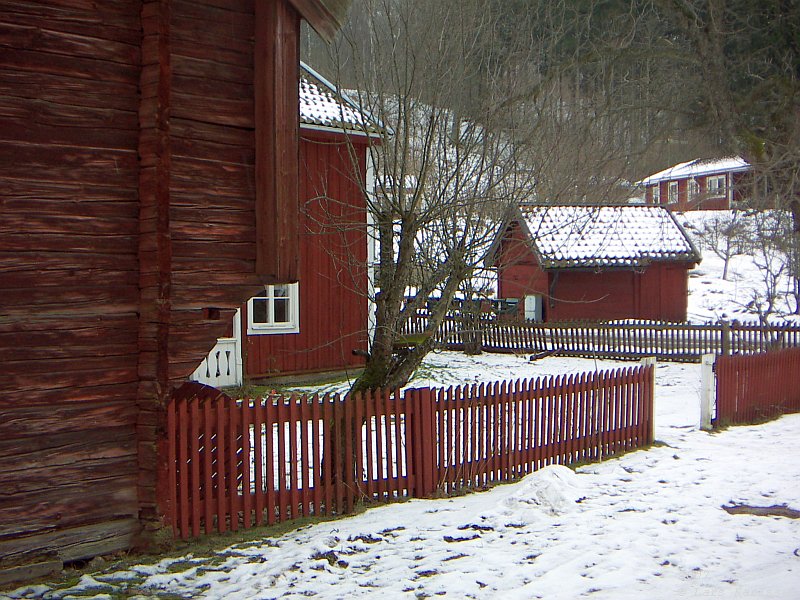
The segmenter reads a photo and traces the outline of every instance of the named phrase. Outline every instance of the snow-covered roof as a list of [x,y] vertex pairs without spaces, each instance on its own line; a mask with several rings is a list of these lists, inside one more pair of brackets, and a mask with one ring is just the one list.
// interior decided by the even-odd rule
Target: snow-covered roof
[[518,217],[531,242],[542,268],[579,268],[634,267],[644,266],[654,261],[676,261],[699,262],[700,254],[671,213],[663,207],[649,206],[524,206],[519,209]]
[[677,164],[664,170],[654,174],[638,182],[639,185],[652,185],[658,182],[670,180],[674,180],[692,177],[704,176],[716,173],[735,172],[747,171],[751,167],[745,160],[738,156],[719,159],[697,159]]
[[379,133],[380,126],[361,112],[353,101],[343,92],[338,92],[335,86],[307,65],[301,62],[299,89],[300,120],[302,125],[323,127],[339,130],[347,130],[352,133]]

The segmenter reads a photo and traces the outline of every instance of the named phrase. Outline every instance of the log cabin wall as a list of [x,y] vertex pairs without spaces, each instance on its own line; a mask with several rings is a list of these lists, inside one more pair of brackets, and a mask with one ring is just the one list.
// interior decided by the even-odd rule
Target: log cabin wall
[[[289,123],[263,129],[277,114],[297,114],[297,64],[299,16],[286,1],[258,3],[271,29],[256,36],[254,0],[210,0],[202,4],[180,0],[125,0],[98,3],[79,0],[0,2],[0,275],[3,293],[0,329],[4,391],[0,403],[0,568],[50,557],[63,562],[77,560],[151,541],[161,522],[158,445],[164,408],[172,387],[184,379],[221,336],[235,308],[266,281],[274,281],[280,273],[256,273],[258,200],[256,126],[269,138],[260,162],[274,158],[270,148],[281,147],[283,155],[270,164],[280,180],[292,181],[281,166],[297,169],[297,130]],[[254,116],[255,49],[259,41],[272,79],[261,79],[261,99],[272,115]],[[291,238],[260,249],[264,257],[291,273]],[[275,185],[284,221],[297,211],[297,194]]]
[[0,267],[2,295],[0,330],[3,391],[0,408],[0,568],[48,555],[71,560],[130,546],[138,529],[136,420],[139,289],[139,92],[142,32],[139,0],[95,3],[64,0],[60,2],[3,2],[0,6]]
[[366,351],[368,318],[366,202],[363,191],[366,174],[367,143],[364,137],[303,129],[301,133],[300,188],[301,216],[300,271],[300,319],[299,334],[247,335],[247,306],[243,307],[243,336],[245,340],[245,371],[250,380],[279,375],[341,370],[363,366],[364,358],[353,354],[354,349]]

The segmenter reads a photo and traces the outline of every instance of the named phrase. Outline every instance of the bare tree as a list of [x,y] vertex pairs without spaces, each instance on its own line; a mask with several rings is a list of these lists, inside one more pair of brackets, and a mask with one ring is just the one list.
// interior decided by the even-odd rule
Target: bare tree
[[761,276],[761,287],[754,291],[748,308],[757,314],[760,322],[766,324],[777,313],[785,312],[785,299],[790,291],[785,284],[789,281],[791,252],[789,243],[790,239],[791,223],[788,214],[782,211],[767,211],[754,214],[755,235],[751,248],[754,263]]
[[[463,282],[479,267],[505,207],[530,191],[525,169],[520,167],[515,130],[506,125],[516,122],[515,105],[501,102],[508,94],[510,65],[488,66],[481,58],[491,43],[492,15],[481,9],[480,2],[455,2],[365,0],[359,5],[358,18],[342,35],[333,54],[336,80],[354,89],[352,94],[360,109],[382,124],[382,140],[371,148],[374,188],[364,181],[377,244],[379,265],[374,287],[375,328],[365,370],[353,389],[403,385],[435,344],[433,336]],[[432,305],[427,331],[412,343],[401,338],[404,325],[432,296],[438,300]]]
[[747,253],[752,242],[743,213],[738,210],[715,215],[703,221],[700,229],[696,229],[695,232],[702,242],[704,247],[712,252],[724,261],[722,279],[727,281],[730,261],[733,257],[742,255]]
[[[524,200],[542,203],[626,201],[628,192],[619,185],[629,178],[631,162],[647,143],[630,135],[630,124],[649,110],[650,96],[645,100],[637,84],[644,72],[637,57],[627,58],[625,53],[653,34],[644,24],[645,15],[625,2],[602,3],[522,2],[471,0],[360,0],[354,5],[352,23],[345,28],[320,67],[343,88],[347,88],[362,111],[382,124],[382,138],[370,148],[375,183],[363,182],[374,227],[379,267],[374,286],[375,327],[366,368],[353,389],[403,385],[435,344],[434,336],[460,288],[470,296],[469,284],[509,206]],[[431,299],[427,331],[412,340],[401,337],[406,324]]]

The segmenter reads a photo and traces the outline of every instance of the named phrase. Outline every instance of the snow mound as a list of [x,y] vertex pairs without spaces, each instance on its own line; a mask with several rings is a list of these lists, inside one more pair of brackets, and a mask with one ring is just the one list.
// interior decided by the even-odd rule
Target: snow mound
[[501,502],[500,511],[505,514],[515,513],[535,508],[549,515],[558,515],[575,510],[577,501],[583,497],[582,483],[576,473],[567,467],[558,465],[550,465],[526,477],[513,493],[505,497]]

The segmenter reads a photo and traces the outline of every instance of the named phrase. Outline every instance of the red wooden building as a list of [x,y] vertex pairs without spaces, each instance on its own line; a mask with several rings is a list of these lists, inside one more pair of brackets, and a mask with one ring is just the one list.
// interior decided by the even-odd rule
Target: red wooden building
[[0,4],[0,266],[3,391],[0,409],[0,580],[17,576],[14,566],[44,560],[45,566],[150,543],[163,524],[160,440],[170,391],[187,377],[224,331],[240,304],[266,285],[299,279],[299,176],[298,79],[300,18],[305,18],[323,35],[331,37],[345,16],[347,0],[237,0],[190,2],[185,0],[37,1]]
[[232,336],[221,339],[192,377],[210,385],[235,385],[282,375],[348,371],[362,366],[368,343],[368,255],[366,190],[371,188],[372,171],[368,167],[368,145],[380,142],[378,125],[366,120],[357,107],[321,76],[305,65],[301,65],[300,96],[300,279],[298,283],[268,286],[241,307],[241,316],[234,320]]
[[498,270],[498,299],[518,299],[520,315],[528,319],[547,321],[640,319],[647,320],[683,321],[687,318],[688,270],[700,261],[700,254],[670,212],[660,207],[630,206],[523,206],[516,210],[507,220],[490,251],[489,262]]
[[645,188],[647,204],[660,205],[679,212],[694,210],[725,210],[734,208],[747,198],[746,189],[750,165],[739,156],[721,159],[698,159],[678,164],[645,178],[636,184]]

